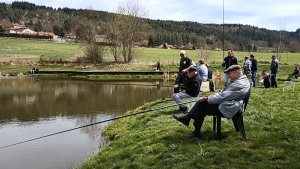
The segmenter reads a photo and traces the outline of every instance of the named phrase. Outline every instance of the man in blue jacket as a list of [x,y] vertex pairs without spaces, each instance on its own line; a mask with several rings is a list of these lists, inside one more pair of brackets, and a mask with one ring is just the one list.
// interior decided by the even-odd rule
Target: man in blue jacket
[[[197,70],[194,66],[187,71],[188,73],[189,78],[188,79],[184,86],[184,88],[181,88],[181,91],[172,95],[172,97],[179,106],[179,111],[183,111],[184,113],[187,111],[187,107],[183,104],[182,99],[185,98],[195,97],[199,95],[201,82],[200,76],[197,75]],[[178,88],[183,86],[174,85],[175,88]]]
[[176,115],[173,115],[174,118],[185,125],[188,126],[191,119],[194,119],[194,131],[190,134],[185,136],[188,138],[202,138],[201,129],[204,119],[206,115],[220,115],[227,118],[231,118],[237,113],[243,113],[242,111],[243,99],[247,93],[250,87],[250,84],[246,76],[242,74],[241,67],[238,65],[232,65],[226,69],[224,73],[227,73],[229,78],[231,81],[225,88],[218,93],[211,95],[207,97],[199,97],[198,101],[187,115],[180,117]]

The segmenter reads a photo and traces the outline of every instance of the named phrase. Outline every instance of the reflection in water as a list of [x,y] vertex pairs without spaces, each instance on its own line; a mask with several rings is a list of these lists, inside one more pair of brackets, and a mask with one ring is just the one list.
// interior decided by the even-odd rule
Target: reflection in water
[[[155,82],[130,82],[135,84],[151,84],[149,85],[119,85],[123,83],[130,84],[129,82],[108,82],[110,83],[85,81],[66,79],[26,77],[22,78],[12,78],[0,79],[0,147],[62,131],[92,123],[98,122],[122,115],[127,111],[135,108],[147,102],[166,97],[171,95],[174,90],[170,87],[157,87]],[[0,168],[68,168],[79,165],[87,158],[94,153],[99,151],[99,143],[101,130],[109,123],[101,124],[80,129],[26,143],[0,150]],[[171,84],[161,83],[160,84],[167,86]],[[114,86],[112,83],[119,84]]]

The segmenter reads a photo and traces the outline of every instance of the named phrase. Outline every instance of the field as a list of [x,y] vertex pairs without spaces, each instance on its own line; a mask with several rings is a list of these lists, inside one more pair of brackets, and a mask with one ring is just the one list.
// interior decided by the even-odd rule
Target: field
[[[55,60],[60,59],[65,60],[79,56],[83,54],[84,48],[80,45],[76,43],[58,43],[46,41],[20,40],[22,39],[0,39],[0,54],[1,62],[13,60],[12,61],[18,60],[19,61],[37,61],[41,58],[45,60]],[[156,63],[159,59],[163,65],[173,64],[175,63],[177,64],[180,58],[179,55],[180,50],[174,49],[143,48],[137,48],[140,50],[139,55],[133,62],[140,63],[145,63],[149,64]],[[205,54],[209,56],[208,62],[213,63],[220,63],[223,58],[223,51],[210,51],[188,50],[187,54],[190,58],[196,62],[201,58],[201,54]],[[293,64],[297,63],[300,64],[300,53],[279,53],[279,58],[281,63]],[[268,62],[272,59],[270,57],[275,53],[268,53],[252,52],[256,57],[258,61],[264,62]],[[235,56],[241,61],[243,61],[244,56],[251,54],[247,52],[240,52],[234,51]],[[104,58],[107,60],[112,60],[113,58],[108,49],[106,51]],[[227,55],[226,50],[224,55]]]

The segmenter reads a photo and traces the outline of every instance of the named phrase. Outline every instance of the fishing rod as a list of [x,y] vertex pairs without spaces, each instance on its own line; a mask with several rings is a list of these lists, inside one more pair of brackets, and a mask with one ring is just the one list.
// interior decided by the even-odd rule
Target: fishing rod
[[145,113],[157,110],[159,110],[175,106],[182,105],[193,102],[195,102],[198,100],[189,100],[191,101],[184,102],[180,104],[173,104],[165,106],[154,108],[147,110],[139,112],[133,114],[125,115],[102,121],[93,123],[78,127],[62,131],[51,134],[50,134],[43,136],[35,138],[20,142],[5,146],[1,147],[0,150],[6,148],[14,146],[28,142],[29,142],[40,139],[51,136],[67,132],[78,129],[83,128],[90,126],[91,126],[102,123],[119,119],[131,116],[135,116],[136,115]]
[[[129,85],[144,86],[150,86],[165,87],[175,87],[170,85],[170,86],[161,85],[157,84],[158,85],[150,84],[118,84],[110,83],[112,84],[106,83],[103,84],[108,85]],[[186,86],[182,85],[178,85],[178,88],[186,88]]]

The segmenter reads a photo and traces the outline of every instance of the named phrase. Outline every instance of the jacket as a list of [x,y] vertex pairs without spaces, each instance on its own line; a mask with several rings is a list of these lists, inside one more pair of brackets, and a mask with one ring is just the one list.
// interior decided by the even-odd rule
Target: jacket
[[234,55],[233,57],[228,56],[224,58],[225,64],[222,64],[222,67],[225,67],[226,70],[229,66],[233,65],[237,65],[238,63],[237,59]]
[[218,93],[214,95],[209,96],[207,100],[209,104],[219,104],[218,109],[219,107],[220,112],[227,118],[231,118],[237,113],[239,109],[243,104],[243,100],[248,91],[250,87],[250,83],[246,76],[242,74],[242,76],[235,80],[229,83],[223,90]]
[[193,97],[195,97],[199,95],[201,82],[200,76],[198,74],[193,77],[188,79],[185,85],[186,87],[186,93]]
[[272,62],[270,66],[270,69],[271,73],[277,73],[279,69],[279,63],[278,59],[274,59],[273,61],[272,59]]

